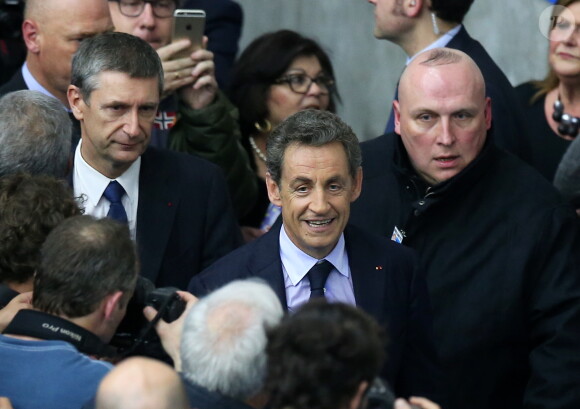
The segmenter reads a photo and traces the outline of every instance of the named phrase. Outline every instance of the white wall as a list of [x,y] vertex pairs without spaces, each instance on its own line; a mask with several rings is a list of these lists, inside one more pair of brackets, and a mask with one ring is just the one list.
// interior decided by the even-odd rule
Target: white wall
[[[404,67],[405,55],[398,47],[386,41],[376,40],[372,35],[374,23],[374,7],[364,0],[238,0],[244,10],[245,18],[241,44],[241,50],[255,37],[265,32],[286,28],[298,31],[317,40],[329,53],[335,69],[337,82],[343,101],[337,111],[353,128],[362,141],[382,134],[390,109],[390,104],[398,77]],[[543,77],[546,71],[547,40],[541,34],[538,25],[540,13],[550,5],[546,0],[476,0],[465,20],[467,30],[483,44],[514,85],[530,79]]]

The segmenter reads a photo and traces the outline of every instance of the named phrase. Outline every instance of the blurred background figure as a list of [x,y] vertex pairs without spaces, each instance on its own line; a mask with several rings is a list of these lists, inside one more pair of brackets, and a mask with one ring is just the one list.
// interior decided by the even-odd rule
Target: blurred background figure
[[34,175],[39,174],[52,176],[56,178],[65,178],[70,166],[69,160],[71,145],[71,122],[68,115],[58,100],[37,91],[22,90],[9,93],[0,98],[0,176],[10,175],[19,172],[26,172]]
[[201,9],[205,11],[206,15],[206,19],[205,34],[208,38],[208,50],[214,53],[215,69],[215,75],[218,83],[221,89],[227,88],[232,67],[238,52],[239,42],[241,34],[243,22],[243,13],[241,7],[237,2],[230,0],[185,0],[180,7],[187,9]]
[[23,1],[13,0],[2,0],[0,3],[0,86],[11,78],[11,77],[20,67],[26,56],[26,48],[23,41],[20,28],[23,20],[23,11],[24,5]]
[[526,121],[529,125],[528,136],[530,148],[532,153],[530,164],[546,178],[552,182],[557,167],[564,153],[580,129],[580,121],[575,117],[580,116],[580,35],[577,24],[580,20],[580,0],[560,0],[556,3],[567,8],[554,8],[550,22],[549,39],[549,52],[548,56],[549,72],[543,80],[526,82],[516,88],[520,100],[525,109]]
[[242,142],[247,151],[258,182],[258,199],[252,210],[241,222],[247,242],[261,235],[273,224],[280,212],[268,199],[265,183],[266,165],[266,145],[270,132],[281,122],[292,114],[305,109],[316,109],[334,111],[339,97],[334,81],[334,71],[328,55],[315,41],[290,30],[281,30],[276,32],[264,34],[253,41],[243,52],[233,68],[229,97],[239,110]]
[[572,142],[563,156],[554,176],[554,185],[573,206],[578,214],[580,215],[580,138],[577,138]]
[[96,404],[96,409],[188,409],[189,407],[184,388],[179,375],[168,365],[154,359],[139,357],[134,357],[122,362],[103,378],[97,391]]
[[40,249],[49,233],[66,218],[81,214],[80,210],[70,188],[65,182],[49,176],[21,174],[15,174],[0,178],[0,308],[4,307],[11,300],[20,293],[32,291],[34,274],[38,269],[40,262]]

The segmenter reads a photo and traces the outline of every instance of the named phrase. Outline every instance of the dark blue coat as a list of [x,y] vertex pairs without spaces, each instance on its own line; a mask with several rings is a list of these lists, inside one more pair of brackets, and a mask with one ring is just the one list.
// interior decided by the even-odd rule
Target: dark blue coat
[[[348,226],[345,231],[345,241],[352,277],[355,297],[357,305],[376,319],[379,323],[387,328],[388,343],[387,352],[387,363],[383,373],[399,396],[419,395],[441,400],[437,390],[438,372],[432,338],[430,305],[424,280],[417,267],[417,260],[413,251],[388,240],[367,233],[353,226]],[[188,290],[197,296],[201,296],[233,280],[250,277],[262,277],[274,290],[285,308],[287,304],[279,247],[279,225],[275,226],[267,234],[224,257],[191,281]]]

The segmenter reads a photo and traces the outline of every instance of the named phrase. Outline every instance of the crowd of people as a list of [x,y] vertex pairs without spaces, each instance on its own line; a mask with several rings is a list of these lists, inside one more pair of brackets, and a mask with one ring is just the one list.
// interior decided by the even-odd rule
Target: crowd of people
[[[375,9],[375,37],[399,45],[409,57],[399,80],[384,135],[362,143],[335,111],[341,100],[332,63],[322,44],[288,29],[260,35],[236,58],[243,17],[240,6],[232,0],[26,0],[21,31],[26,57],[0,91],[0,409],[163,409],[349,409],[578,408],[580,376],[580,154],[577,87],[580,76],[580,1],[559,0],[550,20],[548,77],[513,87],[479,42],[470,36],[462,22],[474,0],[367,0]],[[186,56],[176,56],[190,45],[187,40],[172,41],[172,15],[177,8],[204,8],[207,18],[203,47]]]

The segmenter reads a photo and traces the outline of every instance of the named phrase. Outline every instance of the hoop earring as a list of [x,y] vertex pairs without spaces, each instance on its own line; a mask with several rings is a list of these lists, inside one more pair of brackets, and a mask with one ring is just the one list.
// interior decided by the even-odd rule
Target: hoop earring
[[256,121],[254,124],[255,129],[262,133],[268,133],[272,130],[272,126],[270,122],[266,119],[262,121],[264,122],[262,123],[259,122],[261,121]]

